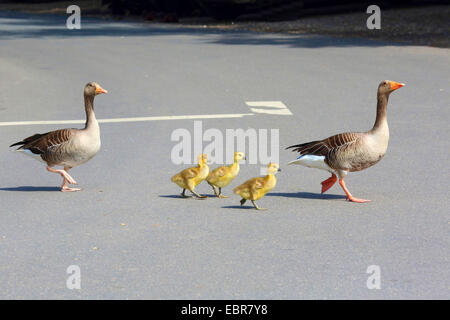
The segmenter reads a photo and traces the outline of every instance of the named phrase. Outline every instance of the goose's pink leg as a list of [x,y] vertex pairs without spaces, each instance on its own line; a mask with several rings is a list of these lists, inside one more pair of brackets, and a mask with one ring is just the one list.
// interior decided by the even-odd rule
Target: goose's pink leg
[[64,178],[63,185],[62,183],[61,190],[63,192],[74,192],[82,190],[79,188],[71,188],[67,186],[68,180]]
[[60,170],[54,169],[48,166],[47,165],[47,170],[50,172],[56,173],[60,174],[63,178],[63,183],[61,187],[61,191],[64,192],[72,192],[82,190],[78,188],[71,188],[67,186],[67,183],[72,184],[77,184],[77,182],[68,174],[67,170],[71,169],[66,167],[65,166],[64,170]]
[[339,183],[343,189],[347,196],[347,199],[350,201],[360,203],[370,202],[372,200],[361,199],[353,197],[349,191],[346,187],[346,186],[343,179],[341,179],[340,178]]
[[59,170],[51,168],[52,167],[47,166],[47,170],[50,172],[57,173],[59,174],[71,184],[77,184],[77,182],[66,172],[68,171],[63,170]]
[[[79,188],[71,188],[67,186],[68,179],[64,178],[64,181],[62,186],[61,189],[62,192],[74,192],[82,190]],[[68,175],[68,171],[72,168],[70,167],[64,167],[64,172],[65,170]],[[76,182],[75,183],[76,185]]]
[[326,192],[328,190],[334,185],[337,180],[336,174],[332,173],[332,176],[329,178],[321,182],[322,186],[322,190],[321,192],[322,194]]

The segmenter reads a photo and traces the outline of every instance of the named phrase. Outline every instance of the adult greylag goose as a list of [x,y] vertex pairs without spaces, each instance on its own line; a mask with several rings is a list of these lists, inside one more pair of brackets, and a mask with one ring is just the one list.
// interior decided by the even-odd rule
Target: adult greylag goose
[[338,134],[322,140],[309,142],[290,146],[286,149],[294,148],[293,151],[297,151],[301,155],[295,160],[288,163],[293,164],[302,165],[307,167],[321,169],[329,172],[333,175],[322,182],[322,194],[334,185],[337,180],[336,174],[339,178],[339,183],[346,194],[348,200],[361,203],[371,201],[369,200],[355,198],[346,187],[344,180],[348,172],[360,171],[374,165],[382,159],[386,152],[388,146],[389,134],[389,130],[387,120],[387,106],[389,97],[392,92],[404,86],[404,84],[389,80],[385,80],[378,85],[377,100],[377,107],[376,120],[372,129],[366,132],[350,132]]
[[[91,82],[85,85],[84,93],[84,97],[86,116],[86,121],[84,129],[75,129],[71,128],[58,130],[40,134],[35,134],[19,142],[14,143],[9,147],[20,146],[16,151],[21,151],[36,158],[47,164],[47,171],[60,174],[64,180],[60,191],[67,192],[79,191],[79,188],[71,188],[66,184],[78,184],[68,173],[69,169],[82,164],[86,162],[96,155],[100,148],[101,144],[99,126],[94,111],[94,97],[99,94],[108,92],[95,82]],[[64,166],[61,170],[52,168],[55,166]]]

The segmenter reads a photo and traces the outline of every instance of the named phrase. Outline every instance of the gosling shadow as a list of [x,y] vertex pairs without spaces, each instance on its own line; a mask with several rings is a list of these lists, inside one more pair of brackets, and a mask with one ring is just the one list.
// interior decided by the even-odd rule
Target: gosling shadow
[[177,194],[179,195],[159,195],[159,197],[166,198],[182,199],[185,199],[180,196],[182,195]]
[[246,206],[234,205],[229,205],[227,206],[222,206],[222,208],[229,209],[246,209],[244,210],[252,209],[256,209],[252,206],[249,206],[245,205]]
[[188,195],[188,197],[183,197],[179,194],[177,195],[159,195],[159,197],[166,198],[178,199],[187,200],[191,199],[200,200],[206,199],[207,198],[200,199],[192,195]]
[[275,192],[273,193],[269,193],[265,196],[280,197],[294,198],[311,199],[333,200],[340,199],[338,200],[346,199],[346,196],[342,195],[330,194],[326,194],[306,192],[295,192],[289,193]]
[[59,191],[62,189],[59,187],[39,186],[21,186],[17,187],[10,187],[0,188],[0,191],[4,191],[23,192],[43,192],[41,191],[48,192],[52,192]]

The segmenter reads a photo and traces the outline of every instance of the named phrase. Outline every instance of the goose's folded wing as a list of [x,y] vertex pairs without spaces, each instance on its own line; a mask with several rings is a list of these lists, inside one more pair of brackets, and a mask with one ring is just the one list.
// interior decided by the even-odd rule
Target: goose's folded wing
[[10,147],[20,145],[19,149],[29,150],[36,154],[42,154],[54,148],[56,148],[67,142],[72,138],[75,133],[75,129],[59,129],[61,130],[52,131],[47,133],[41,134],[36,134],[25,139],[19,142],[12,144]]
[[307,155],[328,156],[334,155],[344,150],[348,147],[355,144],[361,137],[361,133],[355,132],[348,132],[335,135],[320,141],[316,141],[295,145],[290,146],[285,149],[293,149],[292,151],[300,153],[300,156]]

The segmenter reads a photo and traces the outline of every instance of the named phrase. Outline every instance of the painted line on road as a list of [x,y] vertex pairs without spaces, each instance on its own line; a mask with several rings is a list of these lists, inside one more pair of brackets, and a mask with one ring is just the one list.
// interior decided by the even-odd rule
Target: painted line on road
[[[135,122],[156,121],[179,120],[206,119],[216,119],[237,118],[241,118],[247,116],[252,116],[256,113],[262,113],[274,115],[293,115],[292,113],[282,101],[249,101],[244,103],[251,108],[250,108],[253,113],[231,114],[221,114],[199,115],[162,116],[144,117],[115,118],[105,119],[99,119],[98,123],[116,123]],[[86,120],[50,120],[44,121],[22,121],[0,122],[0,126],[15,126],[38,125],[73,124],[84,124]],[[254,107],[261,107],[259,108],[252,108]]]
[[[282,101],[249,101],[245,103],[250,107],[251,107],[250,110],[255,113],[262,113],[274,115],[293,115],[292,113]],[[258,107],[260,108],[251,108],[253,107]],[[260,107],[265,108],[266,109],[260,109],[262,108]]]
[[[133,122],[158,121],[177,120],[202,119],[216,119],[237,118],[241,118],[246,116],[250,116],[255,115],[252,113],[246,113],[242,114],[223,114],[201,115],[191,115],[169,116],[140,117],[124,118],[98,119],[98,123],[110,123]],[[22,121],[4,122],[0,122],[0,126],[13,126],[36,125],[61,124],[84,124],[87,120],[51,120],[47,121]]]

